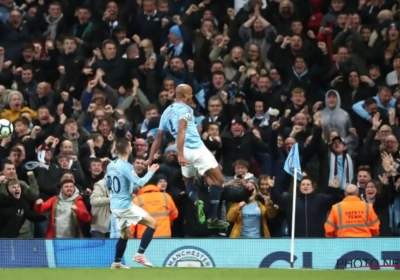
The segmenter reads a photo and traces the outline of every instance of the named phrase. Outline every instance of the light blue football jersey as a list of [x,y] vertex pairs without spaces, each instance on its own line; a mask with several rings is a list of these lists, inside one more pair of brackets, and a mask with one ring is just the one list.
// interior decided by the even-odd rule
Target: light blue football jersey
[[110,209],[127,209],[133,206],[132,199],[132,195],[134,186],[140,179],[135,172],[132,165],[128,162],[120,158],[118,158],[108,164],[106,172],[105,185],[110,191]]
[[178,134],[179,120],[183,119],[187,121],[187,126],[185,138],[184,147],[192,149],[197,149],[205,145],[204,144],[198,132],[193,111],[191,107],[181,102],[176,102],[167,107],[162,115],[160,121],[159,129],[165,131],[169,131],[175,140]]

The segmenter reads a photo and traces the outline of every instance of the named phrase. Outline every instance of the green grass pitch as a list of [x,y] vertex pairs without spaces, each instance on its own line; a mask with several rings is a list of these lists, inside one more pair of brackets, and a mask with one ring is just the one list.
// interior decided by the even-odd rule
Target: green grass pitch
[[353,280],[358,278],[364,280],[374,280],[379,279],[392,280],[399,279],[399,272],[386,270],[384,271],[364,271],[320,270],[276,269],[244,269],[194,268],[134,268],[129,270],[91,269],[0,269],[0,279],[9,280],[27,279],[32,280],[117,280],[133,280],[131,279],[144,280],[218,280],[242,280],[246,279],[257,280],[282,280],[286,279],[291,280]]

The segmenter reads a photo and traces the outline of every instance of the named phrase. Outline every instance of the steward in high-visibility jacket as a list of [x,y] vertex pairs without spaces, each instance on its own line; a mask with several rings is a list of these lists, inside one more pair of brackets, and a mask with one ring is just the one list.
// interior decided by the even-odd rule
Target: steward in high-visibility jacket
[[[158,186],[149,184],[139,190],[136,197],[133,199],[133,203],[138,206],[145,210],[151,216],[155,219],[157,223],[157,227],[153,236],[155,238],[171,238],[171,229],[172,223],[178,216],[178,211],[170,195],[166,193],[161,191]],[[136,226],[131,226],[131,233],[134,233],[134,238],[141,238],[144,232],[147,227],[138,223]]]
[[324,226],[326,235],[328,237],[354,237],[356,238],[378,236],[379,232],[380,222],[376,214],[373,209],[373,205],[363,201],[358,197],[359,193],[358,187],[354,185],[348,185],[345,190],[345,197],[342,202],[333,205],[329,216]]

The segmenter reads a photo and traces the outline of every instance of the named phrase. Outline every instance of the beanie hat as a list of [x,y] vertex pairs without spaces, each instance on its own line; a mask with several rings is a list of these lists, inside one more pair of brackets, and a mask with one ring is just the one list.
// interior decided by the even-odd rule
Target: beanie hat
[[182,35],[178,25],[175,25],[170,28],[170,32],[176,37],[180,39],[182,39]]

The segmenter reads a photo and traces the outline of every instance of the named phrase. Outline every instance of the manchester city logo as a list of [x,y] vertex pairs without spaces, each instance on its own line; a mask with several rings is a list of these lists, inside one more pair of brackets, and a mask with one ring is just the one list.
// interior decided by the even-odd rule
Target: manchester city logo
[[192,246],[185,246],[177,249],[170,253],[164,262],[163,267],[193,267],[197,268],[204,267],[215,267],[215,264],[211,256],[207,252],[200,248]]

